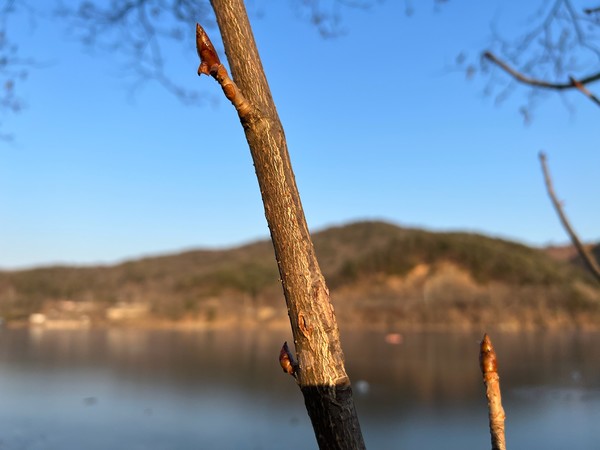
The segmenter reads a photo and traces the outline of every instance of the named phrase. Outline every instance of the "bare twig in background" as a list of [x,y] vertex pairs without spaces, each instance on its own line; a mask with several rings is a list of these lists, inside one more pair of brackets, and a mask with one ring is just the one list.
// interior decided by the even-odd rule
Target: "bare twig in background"
[[[80,1],[76,7],[65,6],[57,10],[56,14],[66,21],[72,34],[90,49],[98,48],[123,57],[121,68],[128,81],[132,94],[150,81],[156,82],[179,99],[182,103],[190,105],[204,104],[208,98],[198,91],[186,88],[186,82],[177,80],[179,73],[168,70],[168,55],[173,43],[183,45],[190,40],[189,32],[192,28],[196,20],[207,20],[211,15],[210,5],[206,1],[192,0],[114,0],[110,2],[90,1]],[[193,51],[191,45],[188,50]]]
[[344,33],[341,23],[342,12],[343,8],[368,9],[373,6],[376,2],[375,0],[302,0],[292,2],[292,5],[300,17],[309,21],[315,26],[320,34],[324,38],[329,38],[338,36]]
[[540,152],[539,157],[544,177],[546,188],[549,196],[563,226],[585,264],[598,281],[600,282],[600,267],[594,257],[585,245],[581,241],[575,232],[563,210],[561,203],[556,196],[547,164],[547,159],[544,152]]
[[590,15],[600,12],[600,7],[595,7],[593,8],[588,8],[584,9],[584,13]]
[[597,105],[600,106],[600,98],[599,98],[594,94],[590,91],[588,90],[584,83],[583,83],[579,80],[578,80],[573,77],[569,77],[571,82],[576,88]]
[[[0,1],[0,110],[15,113],[20,112],[24,107],[24,101],[17,93],[20,84],[25,81],[28,75],[28,71],[35,63],[33,60],[25,58],[19,55],[18,46],[10,38],[10,25],[11,19],[15,14],[19,14],[24,11],[31,17],[33,13],[27,5],[17,0]],[[9,140],[13,137],[10,134],[0,133],[0,139],[5,140]]]
[[585,85],[600,80],[600,72],[594,74],[584,78],[580,79],[576,82],[572,79],[568,82],[564,83],[555,83],[530,77],[518,71],[489,51],[483,54],[484,58],[488,59],[497,65],[516,79],[521,82],[535,87],[539,87],[549,89],[561,90],[578,88],[577,83]]
[[569,82],[565,83],[555,83],[530,77],[518,71],[489,51],[484,53],[483,57],[497,65],[519,82],[535,87],[547,89],[561,90],[572,89],[576,89],[580,91],[599,106],[600,106],[600,100],[585,87],[585,84],[594,82],[600,80],[600,72],[579,80],[569,75]]
[[[310,21],[316,28],[323,38],[330,38],[339,36],[344,34],[343,17],[344,13],[348,13],[350,9],[361,10],[368,10],[384,2],[384,0],[293,0],[289,3],[295,8],[296,12],[302,19]],[[412,16],[415,11],[414,2],[421,8],[424,2],[409,0],[403,0],[404,6],[404,11],[406,16]],[[434,10],[438,10],[449,0],[432,0]]]
[[506,450],[505,433],[505,413],[502,406],[497,359],[492,343],[488,335],[485,333],[483,339],[480,345],[480,365],[486,390],[489,414],[489,423],[492,446],[492,450]]
[[[583,67],[595,74],[587,77],[575,77],[584,85],[600,79],[600,17],[593,12],[598,8],[579,10],[571,0],[553,0],[544,2],[540,1],[540,7],[527,21],[523,33],[514,38],[507,38],[498,32],[498,25],[494,24],[492,30],[493,35],[487,51],[483,53],[481,71],[487,79],[486,93],[494,96],[498,104],[514,93],[518,86],[523,85],[530,87],[525,92],[525,101],[520,107],[520,111],[527,120],[541,99],[547,97],[553,90],[561,95],[561,99],[568,108],[573,108],[564,94],[569,89],[578,88],[572,81],[555,83],[547,80],[567,80],[570,75],[580,73]],[[485,65],[488,60],[492,62],[503,71],[498,75]],[[503,75],[510,74],[510,78]]]

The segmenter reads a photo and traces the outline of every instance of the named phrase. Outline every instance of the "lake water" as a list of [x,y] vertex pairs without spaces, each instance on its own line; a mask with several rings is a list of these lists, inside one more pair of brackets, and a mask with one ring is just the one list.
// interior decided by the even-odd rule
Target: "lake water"
[[[278,352],[284,340],[291,340],[289,331],[216,331],[80,330],[6,329],[0,331],[0,449],[128,449],[313,449],[317,448],[301,394],[292,377],[283,374],[278,363]],[[400,345],[387,344],[381,332],[347,332],[342,334],[348,372],[354,382],[357,407],[368,449],[490,449],[486,401],[478,365],[479,333],[405,333]],[[600,449],[600,333],[536,333],[512,334],[492,333],[499,360],[509,449]]]

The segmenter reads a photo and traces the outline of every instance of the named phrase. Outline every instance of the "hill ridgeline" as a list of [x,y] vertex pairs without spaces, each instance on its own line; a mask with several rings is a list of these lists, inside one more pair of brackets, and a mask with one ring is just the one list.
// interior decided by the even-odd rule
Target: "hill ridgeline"
[[[400,227],[382,222],[361,222],[317,232],[313,237],[318,257],[329,286],[339,323],[350,326],[395,328],[402,327],[480,327],[499,326],[509,328],[597,327],[600,322],[600,290],[595,282],[578,264],[550,256],[548,252],[508,241],[470,233],[438,233]],[[287,313],[270,241],[262,241],[226,250],[198,250],[130,261],[112,266],[82,267],[47,267],[25,270],[0,272],[0,316],[7,322],[65,325],[148,324],[185,324],[199,326],[279,325],[287,323]]]

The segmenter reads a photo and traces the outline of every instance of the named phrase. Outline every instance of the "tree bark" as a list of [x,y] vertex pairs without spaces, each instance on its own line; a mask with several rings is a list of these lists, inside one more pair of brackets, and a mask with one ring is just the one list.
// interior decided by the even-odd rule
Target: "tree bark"
[[[329,292],[317,260],[305,218],[289,156],[284,132],[261,63],[243,0],[211,0],[234,81],[241,95],[237,94],[233,87],[226,87],[224,67],[211,73],[221,84],[226,95],[236,107],[250,148],[260,189],[286,301],[294,339],[297,361],[294,375],[303,393],[320,449],[361,449],[365,448],[353,400],[350,382],[344,367],[344,357],[333,307],[329,300]],[[211,71],[206,65],[203,74]]]

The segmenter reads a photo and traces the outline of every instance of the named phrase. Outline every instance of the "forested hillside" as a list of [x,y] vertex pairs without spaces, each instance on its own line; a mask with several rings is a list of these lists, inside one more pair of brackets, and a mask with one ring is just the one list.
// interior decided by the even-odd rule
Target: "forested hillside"
[[[500,325],[511,327],[591,326],[600,323],[600,289],[586,272],[571,261],[552,257],[545,251],[503,240],[467,233],[439,233],[403,228],[380,222],[363,222],[328,229],[313,235],[319,260],[329,284],[339,321],[356,326],[443,326]],[[0,273],[0,315],[7,321],[25,321],[35,312],[57,319],[85,317],[86,323],[176,321],[218,325],[286,323],[286,310],[270,241],[262,241],[227,250],[196,250],[173,255],[145,258],[111,266],[81,267],[50,267]],[[136,313],[126,314],[132,304]]]

